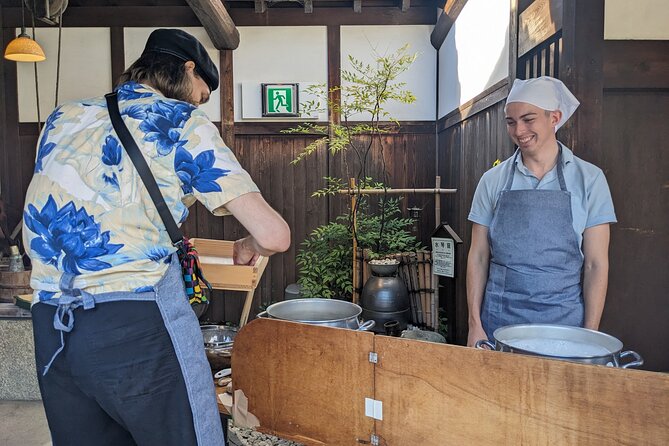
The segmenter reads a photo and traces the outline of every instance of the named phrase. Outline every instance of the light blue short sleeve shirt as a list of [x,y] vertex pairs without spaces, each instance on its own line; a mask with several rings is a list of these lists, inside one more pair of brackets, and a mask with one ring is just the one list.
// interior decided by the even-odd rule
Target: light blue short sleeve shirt
[[[562,147],[562,163],[566,186],[571,195],[571,204],[573,219],[573,226],[578,238],[579,246],[582,246],[583,231],[587,228],[606,223],[616,223],[616,218],[613,204],[607,181],[601,169],[575,156],[572,151],[560,143]],[[503,190],[510,173],[510,166],[514,159],[513,155],[508,159],[484,173],[476,189],[468,219],[473,222],[484,226],[489,227],[500,195]],[[539,181],[522,163],[520,154],[516,161],[514,179],[510,190],[560,190],[556,167],[551,170]]]

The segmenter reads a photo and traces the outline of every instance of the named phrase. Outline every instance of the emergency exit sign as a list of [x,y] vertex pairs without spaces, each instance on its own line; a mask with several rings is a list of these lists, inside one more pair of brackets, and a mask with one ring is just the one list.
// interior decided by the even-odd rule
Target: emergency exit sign
[[262,83],[262,94],[263,108],[262,117],[295,117],[299,116],[298,87],[298,83],[274,84],[270,84]]

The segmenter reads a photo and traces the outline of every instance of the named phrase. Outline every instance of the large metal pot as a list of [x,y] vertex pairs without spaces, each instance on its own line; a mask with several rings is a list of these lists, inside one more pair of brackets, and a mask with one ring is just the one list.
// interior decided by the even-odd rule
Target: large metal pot
[[[571,326],[540,324],[524,324],[501,327],[493,332],[494,344],[487,340],[479,340],[476,344],[477,349],[486,346],[494,350],[538,356],[581,363],[603,365],[624,368],[635,367],[643,365],[643,360],[639,354],[633,351],[622,351],[623,345],[621,341],[610,335],[597,331]],[[633,361],[622,365],[621,359],[629,356],[634,357]]]
[[374,327],[376,321],[372,320],[361,323],[358,318],[362,312],[361,307],[355,304],[341,300],[314,298],[307,298],[305,299],[294,299],[280,302],[270,305],[265,312],[260,313],[257,317],[265,317],[324,326],[343,328],[365,331]]
[[234,339],[237,333],[237,328],[233,327],[217,325],[202,325],[201,327],[206,355],[212,370],[216,371],[230,367],[231,363],[231,358]]

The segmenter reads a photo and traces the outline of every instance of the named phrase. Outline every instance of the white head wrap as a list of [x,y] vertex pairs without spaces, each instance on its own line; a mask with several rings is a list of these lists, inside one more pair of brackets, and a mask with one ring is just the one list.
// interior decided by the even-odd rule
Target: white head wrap
[[542,76],[537,78],[533,78],[525,80],[515,79],[506,101],[505,112],[509,103],[518,102],[528,103],[548,111],[560,110],[562,114],[561,120],[557,124],[555,128],[556,131],[570,118],[580,103],[565,85],[559,80],[552,77]]

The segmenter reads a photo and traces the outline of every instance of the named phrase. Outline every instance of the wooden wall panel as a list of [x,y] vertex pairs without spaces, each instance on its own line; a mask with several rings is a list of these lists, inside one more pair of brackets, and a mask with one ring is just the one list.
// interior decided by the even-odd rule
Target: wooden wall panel
[[669,339],[669,307],[667,293],[669,289],[669,277],[667,273],[669,246],[669,147],[665,136],[669,130],[666,118],[669,114],[669,89],[653,91],[606,91],[604,95],[603,136],[603,148],[600,159],[610,187],[618,220],[611,228],[609,288],[601,329],[621,339],[626,347],[639,352],[646,360],[645,369],[669,371],[669,350],[659,340]]
[[442,187],[459,189],[456,194],[445,199],[443,220],[447,221],[464,241],[457,255],[456,272],[456,297],[445,297],[452,302],[455,301],[455,320],[449,322],[449,330],[454,330],[456,343],[465,343],[468,329],[467,320],[468,316],[466,298],[466,262],[471,236],[471,223],[467,219],[475,189],[483,173],[491,168],[496,159],[504,160],[513,153],[513,146],[507,134],[504,118],[503,100],[440,132],[438,136],[439,172],[442,177]]

